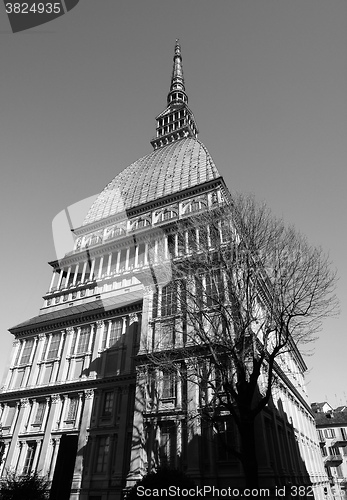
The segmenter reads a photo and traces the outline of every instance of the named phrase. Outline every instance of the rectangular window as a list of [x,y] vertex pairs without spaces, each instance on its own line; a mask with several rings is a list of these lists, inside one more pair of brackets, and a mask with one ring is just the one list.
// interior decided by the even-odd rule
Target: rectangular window
[[38,405],[35,417],[34,424],[41,424],[43,421],[46,404],[44,401],[40,401]]
[[17,348],[16,357],[14,364],[14,366],[17,366],[19,362],[19,359],[21,352],[22,347],[22,343],[20,342]]
[[219,272],[213,272],[206,276],[206,284],[205,288],[206,298],[206,303],[207,307],[212,307],[222,303],[223,301],[223,288],[222,277]]
[[197,251],[197,233],[195,228],[190,228],[188,231],[188,241],[189,253],[193,253]]
[[220,243],[220,236],[219,229],[218,225],[210,225],[209,227],[210,247],[214,248],[218,248],[218,247]]
[[45,336],[44,345],[41,357],[41,360],[44,360],[45,359],[45,355],[47,350],[48,342],[49,337],[47,336]]
[[164,349],[168,349],[173,348],[174,344],[174,325],[171,323],[165,323],[167,324],[161,323],[163,324],[156,324],[155,327],[155,331],[159,336],[157,347],[163,348]]
[[32,469],[34,458],[36,447],[36,443],[28,443],[27,451],[24,464],[23,470],[23,474],[29,474]]
[[218,460],[223,461],[227,461],[231,460],[233,456],[231,452],[231,447],[235,444],[236,438],[236,429],[233,420],[229,418],[224,420],[217,422],[216,429],[216,442],[217,446]]
[[175,235],[173,234],[169,234],[167,238],[168,246],[168,250],[172,258],[173,257],[175,256]]
[[177,308],[177,296],[175,283],[171,282],[168,285],[162,288],[161,305],[161,316],[165,317],[166,316],[176,314]]
[[47,358],[45,359],[53,359],[57,357],[60,343],[61,335],[61,333],[56,333],[52,335],[50,346],[47,354]]
[[318,437],[320,442],[324,442],[325,440],[324,435],[322,430],[318,430],[317,433],[318,431]]
[[329,454],[335,456],[339,455],[339,448],[336,446],[331,446],[333,447],[329,447]]
[[18,388],[22,387],[22,385],[24,377],[25,372],[25,368],[21,368],[23,369],[18,369],[17,372],[14,384],[14,388]]
[[164,370],[162,374],[162,391],[161,396],[163,399],[170,398],[174,398],[175,396],[175,375],[172,371],[166,370]]
[[109,436],[102,436],[104,437],[99,437],[97,438],[96,449],[96,453],[95,472],[98,473],[105,473],[106,471],[109,452],[109,446],[110,440]]
[[221,222],[221,229],[222,241],[225,242],[229,241],[231,236],[231,229],[229,220],[228,220],[224,218]]
[[140,244],[138,248],[139,248],[138,253],[138,266],[140,267],[144,265],[145,261],[145,244]]
[[29,363],[30,356],[32,351],[34,339],[29,339],[25,341],[25,343],[21,358],[20,363],[20,365],[24,365]]
[[5,427],[10,427],[13,421],[15,415],[16,407],[14,406],[9,406],[8,409],[8,411],[5,423]]
[[199,245],[199,249],[200,251],[204,251],[208,248],[207,231],[206,227],[199,227],[198,230]]
[[325,432],[325,437],[328,438],[334,438],[335,436],[335,430],[333,429],[325,429],[324,434]]
[[177,452],[176,439],[176,428],[173,422],[169,422],[162,425],[161,429],[160,444],[159,454],[160,456],[160,463],[161,467],[175,467],[175,461]]
[[341,435],[343,440],[347,440],[347,433],[345,428],[341,428],[340,431],[341,429]]
[[105,416],[111,416],[112,414],[113,407],[114,401],[114,392],[106,392],[104,395],[103,410],[102,415]]
[[90,335],[90,326],[86,326],[81,328],[78,344],[77,349],[77,354],[79,354],[87,352],[88,348],[89,341]]
[[177,256],[181,256],[185,255],[186,251],[186,233],[184,232],[182,233],[178,233],[178,237],[177,242],[178,243],[177,250]]
[[153,301],[152,312],[152,316],[153,318],[157,318],[158,314],[158,293],[156,289],[153,294]]
[[67,415],[66,420],[70,421],[74,421],[76,419],[78,404],[78,398],[70,398]]
[[113,321],[112,322],[110,330],[109,343],[109,347],[111,347],[120,339],[122,332],[123,319],[117,319]]

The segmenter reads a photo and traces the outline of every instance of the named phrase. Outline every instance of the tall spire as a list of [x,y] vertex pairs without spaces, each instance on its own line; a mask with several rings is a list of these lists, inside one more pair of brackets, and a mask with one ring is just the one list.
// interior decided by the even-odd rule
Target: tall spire
[[[185,89],[183,70],[182,63],[181,49],[179,39],[176,39],[175,47],[175,51],[173,61],[174,61],[172,73],[170,91],[167,98],[167,105],[174,101],[182,101],[188,104],[188,98]],[[180,97],[178,97],[178,90],[180,93]]]
[[196,138],[198,131],[193,114],[188,106],[188,97],[185,90],[185,86],[182,62],[181,47],[178,39],[176,39],[173,61],[173,66],[170,89],[167,98],[167,108],[156,117],[157,122],[156,133],[156,137],[151,140],[152,146],[157,149],[167,144],[186,137],[191,137]]

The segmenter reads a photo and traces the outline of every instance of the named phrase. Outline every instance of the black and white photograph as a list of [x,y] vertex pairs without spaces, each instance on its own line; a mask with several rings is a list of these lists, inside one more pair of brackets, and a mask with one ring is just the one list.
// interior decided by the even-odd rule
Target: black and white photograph
[[58,0],[5,0],[0,3],[0,183],[2,284],[0,306],[0,500],[132,500],[159,498],[241,498],[347,500],[347,278],[345,217],[347,213],[347,4],[345,0]]

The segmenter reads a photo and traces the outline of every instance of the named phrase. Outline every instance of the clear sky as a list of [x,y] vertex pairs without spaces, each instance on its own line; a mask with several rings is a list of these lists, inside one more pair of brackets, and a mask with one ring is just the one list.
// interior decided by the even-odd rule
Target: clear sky
[[328,252],[340,278],[337,291],[341,301],[341,316],[325,322],[313,355],[307,358],[307,387],[311,401],[329,400],[333,406],[347,402],[346,371],[347,276],[345,215],[346,211],[347,105],[347,2],[343,0],[174,0],[82,0],[72,11],[50,23],[12,35],[3,3],[0,4],[0,70],[1,252],[2,272],[0,328],[1,332],[0,372],[7,365],[13,338],[8,328],[37,314],[50,281],[51,271],[47,263],[55,258],[51,226],[54,216],[64,208],[99,192],[123,168],[151,151],[149,141],[155,133],[155,116],[164,109],[169,88],[175,39],[180,37],[189,103],[200,130],[199,138],[204,142],[231,191],[253,192],[259,200],[265,200],[274,212],[306,234],[313,245],[320,245]]

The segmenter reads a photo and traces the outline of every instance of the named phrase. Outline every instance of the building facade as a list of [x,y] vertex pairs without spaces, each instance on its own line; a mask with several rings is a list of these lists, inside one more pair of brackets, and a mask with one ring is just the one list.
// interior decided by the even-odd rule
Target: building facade
[[347,498],[347,415],[346,406],[339,407],[334,410],[326,401],[322,403],[316,403],[312,404],[312,408],[315,414],[315,419],[319,441],[326,471],[331,485],[334,498],[339,499],[343,499]]
[[[228,190],[205,146],[197,138],[198,130],[193,113],[190,109],[184,83],[180,45],[176,42],[171,83],[166,109],[157,116],[156,136],[151,140],[153,151],[126,168],[109,183],[90,208],[81,227],[74,229],[75,245],[63,258],[50,262],[53,270],[51,283],[38,316],[10,329],[14,339],[11,363],[0,394],[3,453],[1,473],[11,468],[21,474],[35,469],[52,480],[51,500],[119,500],[127,488],[148,472],[161,465],[185,470],[199,485],[243,486],[241,466],[219,446],[201,420],[195,419],[193,425],[187,423],[186,389],[180,380],[158,370],[154,377],[141,355],[155,345],[161,346],[163,332],[170,327],[166,319],[175,315],[169,262],[188,250],[176,232],[176,222],[226,201],[229,196]],[[291,485],[311,488],[316,498],[325,498],[323,488],[328,484],[322,461],[312,413],[305,390],[304,379],[305,365],[299,353],[282,356],[271,402],[257,421],[261,484],[272,488]],[[181,338],[170,335],[170,347],[180,346]],[[197,228],[196,239],[206,237]],[[191,398],[194,411],[198,396]],[[225,421],[225,435],[231,434]]]

